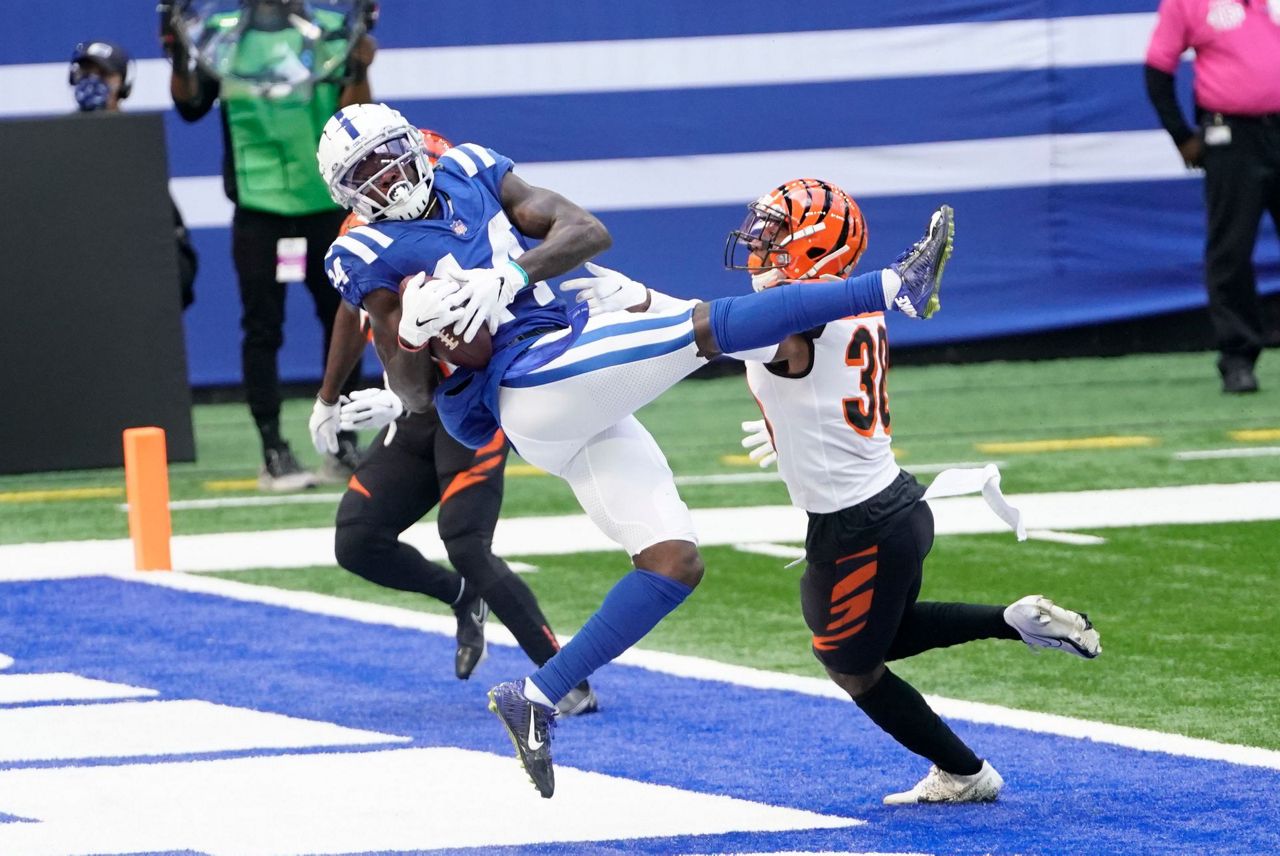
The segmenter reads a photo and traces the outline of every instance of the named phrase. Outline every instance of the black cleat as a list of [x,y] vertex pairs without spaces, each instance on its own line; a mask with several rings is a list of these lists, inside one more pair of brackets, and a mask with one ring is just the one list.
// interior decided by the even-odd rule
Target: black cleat
[[483,599],[477,595],[465,599],[453,609],[457,619],[455,669],[456,678],[467,680],[488,653],[485,637],[485,625],[489,612],[489,607]]
[[953,208],[944,204],[932,216],[927,233],[910,249],[897,258],[889,267],[901,277],[902,285],[890,308],[897,310],[912,318],[930,318],[940,307],[939,291],[945,267],[953,252],[955,227]]
[[555,784],[551,752],[552,733],[555,726],[556,710],[527,699],[523,692],[523,680],[501,683],[488,691],[489,710],[496,714],[502,722],[517,752],[517,756],[533,784],[543,798],[550,798],[554,793]]
[[1224,393],[1233,394],[1245,394],[1257,392],[1259,387],[1257,379],[1253,370],[1247,366],[1235,365],[1222,370],[1222,388]]
[[557,716],[578,716],[598,712],[599,708],[598,698],[588,682],[584,680],[561,699],[556,705]]

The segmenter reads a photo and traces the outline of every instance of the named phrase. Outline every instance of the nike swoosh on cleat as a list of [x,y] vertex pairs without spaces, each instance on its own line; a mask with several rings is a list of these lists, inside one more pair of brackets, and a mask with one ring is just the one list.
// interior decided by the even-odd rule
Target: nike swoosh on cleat
[[536,710],[530,705],[528,734],[526,742],[531,751],[535,751],[542,747],[543,742],[536,737]]

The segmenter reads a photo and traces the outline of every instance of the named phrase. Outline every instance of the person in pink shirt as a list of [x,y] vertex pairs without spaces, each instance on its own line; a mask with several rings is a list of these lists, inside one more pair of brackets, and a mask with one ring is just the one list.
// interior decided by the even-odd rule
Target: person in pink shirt
[[[1259,389],[1254,368],[1267,337],[1252,259],[1262,214],[1268,211],[1280,235],[1280,0],[1160,0],[1157,23],[1146,54],[1146,88],[1162,124],[1172,138],[1188,168],[1204,168],[1207,227],[1205,262],[1209,306],[1224,393],[1250,393]],[[1174,78],[1182,53],[1194,48],[1195,129],[1187,123],[1175,97]]]

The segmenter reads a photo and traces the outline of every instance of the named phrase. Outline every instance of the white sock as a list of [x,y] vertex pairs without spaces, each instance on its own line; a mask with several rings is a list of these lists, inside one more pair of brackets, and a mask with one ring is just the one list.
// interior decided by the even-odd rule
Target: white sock
[[884,295],[886,308],[892,308],[894,305],[894,301],[901,289],[902,281],[898,273],[890,269],[883,269],[881,272],[881,283]]
[[554,703],[533,683],[531,679],[527,678],[524,681],[523,692],[525,696],[529,700],[548,707],[553,707]]

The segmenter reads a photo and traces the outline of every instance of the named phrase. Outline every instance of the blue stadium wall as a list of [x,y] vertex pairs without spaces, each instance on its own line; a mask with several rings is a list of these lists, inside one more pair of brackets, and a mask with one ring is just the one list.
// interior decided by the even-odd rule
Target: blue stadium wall
[[[945,311],[928,324],[895,324],[895,345],[942,344],[1095,324],[1203,306],[1201,181],[1185,171],[1145,98],[1141,65],[1156,0],[1013,2],[943,0],[922,4],[824,0],[784,8],[774,0],[531,2],[484,0],[463,4],[383,0],[379,56],[371,73],[375,95],[456,141],[478,141],[512,157],[527,180],[560,190],[598,212],[616,238],[602,262],[678,295],[716,296],[744,290],[744,278],[721,268],[724,236],[741,222],[746,201],[787,179],[807,174],[837,182],[860,200],[871,227],[865,265],[885,263],[919,234],[933,206],[945,200],[958,210],[957,252],[944,294]],[[239,382],[238,300],[229,254],[229,208],[220,191],[221,132],[215,115],[187,126],[167,106],[167,68],[156,45],[154,5],[148,0],[66,0],[55,8],[30,4],[0,32],[0,118],[59,113],[73,108],[64,65],[76,41],[96,38],[120,41],[142,60],[130,110],[165,110],[172,186],[202,255],[196,305],[185,315],[191,382],[198,387]],[[320,375],[320,334],[304,289],[291,286],[281,374],[286,381],[312,381]],[[1258,257],[1263,291],[1280,291],[1276,240],[1261,241]],[[1186,65],[1179,80],[1184,104],[1190,100]]]

